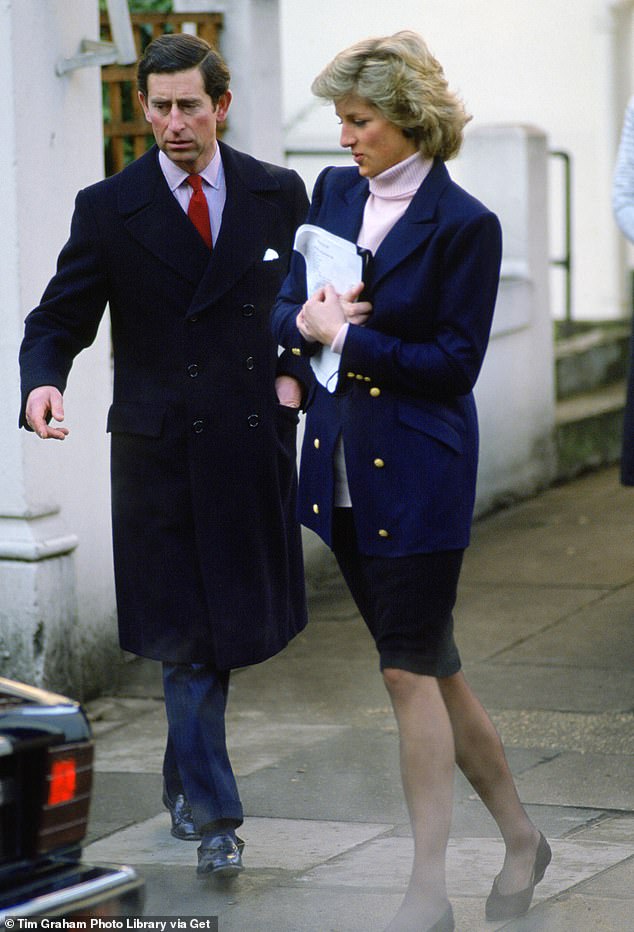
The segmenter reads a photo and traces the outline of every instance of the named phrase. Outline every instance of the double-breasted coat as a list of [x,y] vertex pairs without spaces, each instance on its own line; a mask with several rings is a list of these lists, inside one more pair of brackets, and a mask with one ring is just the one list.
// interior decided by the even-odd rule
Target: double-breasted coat
[[116,175],[78,193],[69,239],[39,306],[27,317],[21,355],[23,407],[32,388],[50,384],[64,391],[74,356],[93,341],[107,302],[110,310],[114,367],[113,403],[110,410],[113,537],[120,646],[143,656],[180,663],[213,662],[220,670],[261,661],[279,651],[306,623],[300,535],[296,517],[295,438],[298,412],[279,405],[274,386],[276,372],[303,376],[304,364],[286,354],[281,359],[270,331],[270,309],[288,268],[295,228],[304,218],[308,204],[304,186],[297,173],[269,165],[220,143],[227,188],[221,231],[211,254],[166,185],[155,148]]
[[[346,469],[359,547],[367,555],[395,556],[464,548],[468,543],[474,503],[478,454],[478,424],[472,390],[479,373],[488,341],[497,292],[501,254],[501,231],[496,216],[452,181],[443,162],[437,159],[402,217],[391,229],[370,261],[363,298],[371,301],[374,309],[365,326],[350,325],[343,347],[336,394],[318,386],[307,414],[300,472],[299,514],[302,522],[331,544],[334,485],[333,458],[338,439],[343,436]],[[308,221],[356,243],[370,188],[355,168],[327,169],[317,181]],[[291,269],[272,314],[273,331],[282,345],[309,357],[316,346],[304,340],[294,324],[298,309],[306,298],[304,259],[294,253]]]

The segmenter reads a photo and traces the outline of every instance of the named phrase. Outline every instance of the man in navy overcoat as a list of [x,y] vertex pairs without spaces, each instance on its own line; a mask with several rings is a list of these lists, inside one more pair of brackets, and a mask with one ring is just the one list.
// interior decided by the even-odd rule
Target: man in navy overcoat
[[[20,422],[43,438],[64,439],[68,428],[50,422],[63,420],[63,395],[74,356],[93,342],[107,303],[110,309],[114,363],[114,398],[109,414],[114,552],[120,643],[125,650],[162,661],[169,732],[164,764],[164,801],[172,817],[172,834],[182,839],[203,839],[198,850],[198,874],[232,877],[242,869],[241,846],[234,832],[244,815],[226,748],[224,718],[230,669],[262,661],[280,651],[306,623],[301,544],[296,517],[295,433],[303,390],[304,361],[278,351],[269,331],[269,311],[288,267],[294,232],[308,210],[305,187],[296,173],[258,161],[216,141],[216,132],[230,105],[229,74],[221,57],[199,38],[172,34],[153,41],[139,63],[139,97],[158,144],[125,170],[78,193],[69,239],[39,306],[27,317],[20,357],[23,401]],[[196,197],[198,216],[190,214]]]

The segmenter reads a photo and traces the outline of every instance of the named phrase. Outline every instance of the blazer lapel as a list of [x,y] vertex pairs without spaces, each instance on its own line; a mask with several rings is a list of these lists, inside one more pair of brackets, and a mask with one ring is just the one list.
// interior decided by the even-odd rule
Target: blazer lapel
[[333,211],[332,222],[329,216],[329,229],[334,233],[344,238],[356,243],[362,223],[364,209],[369,193],[368,181],[359,176],[353,185],[341,195],[341,206]]
[[125,227],[136,240],[163,263],[194,284],[198,283],[209,262],[210,254],[202,240],[169,189],[159,165],[157,148],[153,147],[149,152],[133,163],[121,177],[121,185],[119,193],[119,208]]
[[383,278],[421,246],[433,232],[437,225],[435,218],[437,204],[442,192],[451,181],[443,161],[436,160],[430,172],[421,185],[404,214],[385,237],[372,260],[370,274],[370,286],[374,287]]

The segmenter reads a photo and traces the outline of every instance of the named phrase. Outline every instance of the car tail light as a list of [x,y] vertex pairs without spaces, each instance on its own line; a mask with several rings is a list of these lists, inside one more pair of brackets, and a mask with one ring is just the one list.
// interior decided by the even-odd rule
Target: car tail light
[[48,806],[53,806],[69,802],[75,797],[77,782],[77,762],[74,756],[52,761],[48,779]]
[[40,816],[36,845],[39,854],[45,854],[53,849],[80,842],[86,832],[89,811],[92,776],[93,746],[92,741],[78,744],[58,745],[48,748],[47,771],[45,796]]

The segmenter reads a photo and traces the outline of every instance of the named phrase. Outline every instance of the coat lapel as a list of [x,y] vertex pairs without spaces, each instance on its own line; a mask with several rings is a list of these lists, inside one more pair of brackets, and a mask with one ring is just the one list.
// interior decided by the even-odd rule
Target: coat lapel
[[150,151],[135,162],[122,174],[118,205],[126,229],[140,244],[163,263],[194,284],[198,283],[209,261],[209,252],[198,234],[169,189],[159,165],[157,148],[153,147]]
[[279,191],[279,184],[259,162],[220,143],[227,188],[227,197],[219,236],[213,250],[211,260],[204,272],[188,312],[188,316],[198,314],[217,301],[242,277],[250,266],[264,258],[266,232],[275,229],[275,220],[278,210],[277,206],[262,196],[266,192]]

